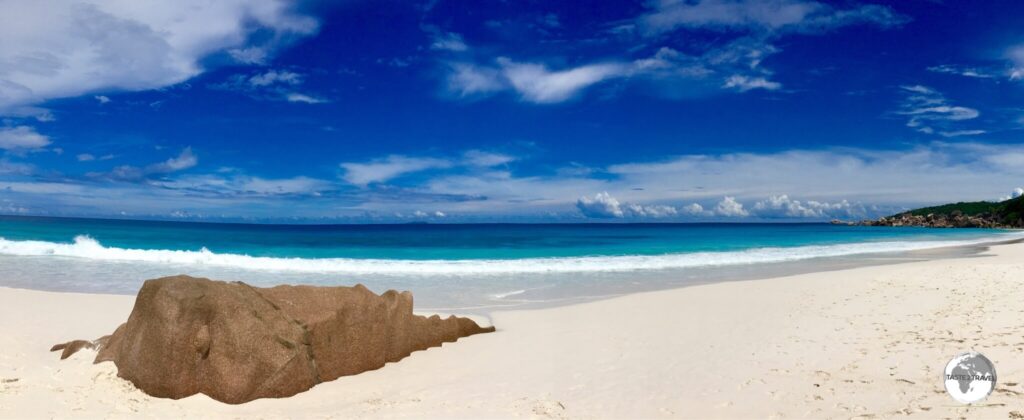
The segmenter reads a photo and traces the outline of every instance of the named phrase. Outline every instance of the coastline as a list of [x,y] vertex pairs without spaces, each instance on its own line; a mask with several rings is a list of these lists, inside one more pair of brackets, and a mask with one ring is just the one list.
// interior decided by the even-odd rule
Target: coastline
[[[349,285],[360,283],[379,293],[389,289],[413,291],[417,308],[423,311],[485,315],[495,311],[546,308],[610,298],[638,292],[663,290],[724,281],[745,280],[919,260],[970,255],[990,244],[1024,238],[1020,233],[1007,230],[965,230],[949,236],[951,229],[932,236],[919,229],[909,235],[886,236],[894,228],[885,228],[866,236],[843,237],[861,228],[836,232],[839,241],[817,239],[833,233],[831,228],[820,230],[813,225],[801,225],[799,231],[810,231],[813,239],[798,245],[786,245],[776,229],[774,240],[754,239],[759,244],[736,247],[739,235],[733,230],[723,249],[715,250],[705,241],[697,251],[661,254],[552,256],[517,259],[481,259],[477,258],[434,260],[329,258],[319,259],[263,258],[288,267],[272,269],[241,264],[251,258],[246,255],[168,249],[130,249],[104,246],[85,236],[77,236],[74,243],[0,239],[0,286],[60,292],[110,293],[134,296],[143,280],[184,274],[222,280],[239,280],[260,287],[280,284]],[[755,238],[771,228],[759,225],[753,232]]]
[[[94,352],[84,351],[63,362],[47,348],[56,342],[107,334],[128,316],[134,300],[129,296],[44,292],[0,287],[0,417],[182,416],[268,418],[291,417],[740,417],[907,416],[927,418],[958,415],[1006,418],[1024,398],[1024,346],[1019,304],[1024,296],[1019,280],[1024,272],[1024,243],[991,245],[988,250],[970,258],[944,258],[825,271],[758,280],[739,280],[635,294],[552,308],[493,312],[491,317],[499,332],[465,339],[422,352],[380,369],[322,384],[295,397],[229,406],[200,395],[175,401],[149,397],[117,377],[113,364],[91,365]],[[968,408],[946,396],[939,375],[948,358],[968,348],[980,351],[996,363],[1000,385],[986,401]]]

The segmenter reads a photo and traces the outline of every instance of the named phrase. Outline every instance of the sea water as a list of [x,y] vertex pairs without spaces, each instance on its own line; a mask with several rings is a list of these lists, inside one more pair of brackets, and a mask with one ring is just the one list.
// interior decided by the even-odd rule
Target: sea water
[[178,274],[245,281],[255,285],[292,284],[344,285],[363,284],[378,292],[391,288],[413,291],[417,308],[450,311],[479,311],[557,303],[710,281],[757,277],[784,267],[853,263],[914,251],[1022,238],[1020,231],[871,227],[800,223],[734,224],[427,224],[391,225],[270,225],[20,217],[0,216],[0,286],[65,291],[134,294],[145,279]]

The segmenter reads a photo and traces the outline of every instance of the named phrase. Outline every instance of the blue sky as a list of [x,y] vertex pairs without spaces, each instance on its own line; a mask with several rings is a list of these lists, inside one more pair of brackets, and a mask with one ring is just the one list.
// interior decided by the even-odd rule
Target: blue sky
[[396,1],[294,2],[273,0],[148,2],[114,1],[0,2],[0,214],[313,222],[629,221],[816,220],[871,217],[910,207],[959,200],[996,200],[1018,194],[1024,179],[1024,7],[1021,2],[736,0],[604,2]]

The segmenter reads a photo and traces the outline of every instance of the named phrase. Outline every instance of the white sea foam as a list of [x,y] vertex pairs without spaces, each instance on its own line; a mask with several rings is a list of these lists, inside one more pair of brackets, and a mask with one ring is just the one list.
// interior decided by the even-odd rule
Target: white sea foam
[[514,291],[498,293],[492,294],[491,297],[496,300],[499,300],[518,295],[525,293],[528,291],[524,289],[514,290]]
[[469,260],[404,260],[336,258],[283,258],[214,253],[204,248],[197,251],[128,249],[104,246],[92,238],[82,235],[75,237],[71,244],[29,240],[15,241],[0,238],[0,254],[18,256],[48,256],[96,260],[245,269],[249,270],[322,273],[398,275],[479,275],[610,272],[657,270],[793,261],[815,258],[874,253],[908,251],[951,246],[958,246],[1022,238],[1023,232],[995,234],[984,238],[950,241],[911,241],[867,242],[830,245],[750,249],[741,251],[684,253],[657,255],[600,256],[544,258]]

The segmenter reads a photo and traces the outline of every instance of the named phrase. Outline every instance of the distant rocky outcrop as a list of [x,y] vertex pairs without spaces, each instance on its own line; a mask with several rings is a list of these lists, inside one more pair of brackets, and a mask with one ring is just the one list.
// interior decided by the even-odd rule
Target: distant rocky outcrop
[[987,213],[969,216],[957,211],[947,214],[941,214],[929,213],[925,215],[917,215],[909,212],[881,218],[877,220],[863,221],[858,224],[868,226],[892,226],[896,227],[907,226],[944,228],[990,228],[1013,227],[1003,225],[1000,220]]
[[309,389],[318,383],[379,368],[408,356],[411,352],[437,346],[470,335],[494,331],[493,327],[482,328],[467,318],[414,316],[412,294],[388,291],[379,296],[361,285],[350,287],[279,286],[270,288],[256,288],[240,282],[232,283],[182,276],[145,281],[129,319],[111,335],[93,342],[79,340],[54,347],[53,351],[65,350],[62,359],[81,348],[99,347],[95,362],[114,361],[119,375],[150,395],[177,399],[201,393],[223,402],[237,404],[260,398],[287,397]]
[[963,202],[923,208],[909,211],[881,218],[877,220],[869,220],[858,222],[845,222],[834,220],[832,224],[853,224],[865,226],[910,226],[944,228],[1024,228],[1024,197],[1019,197],[997,203],[993,202]]

